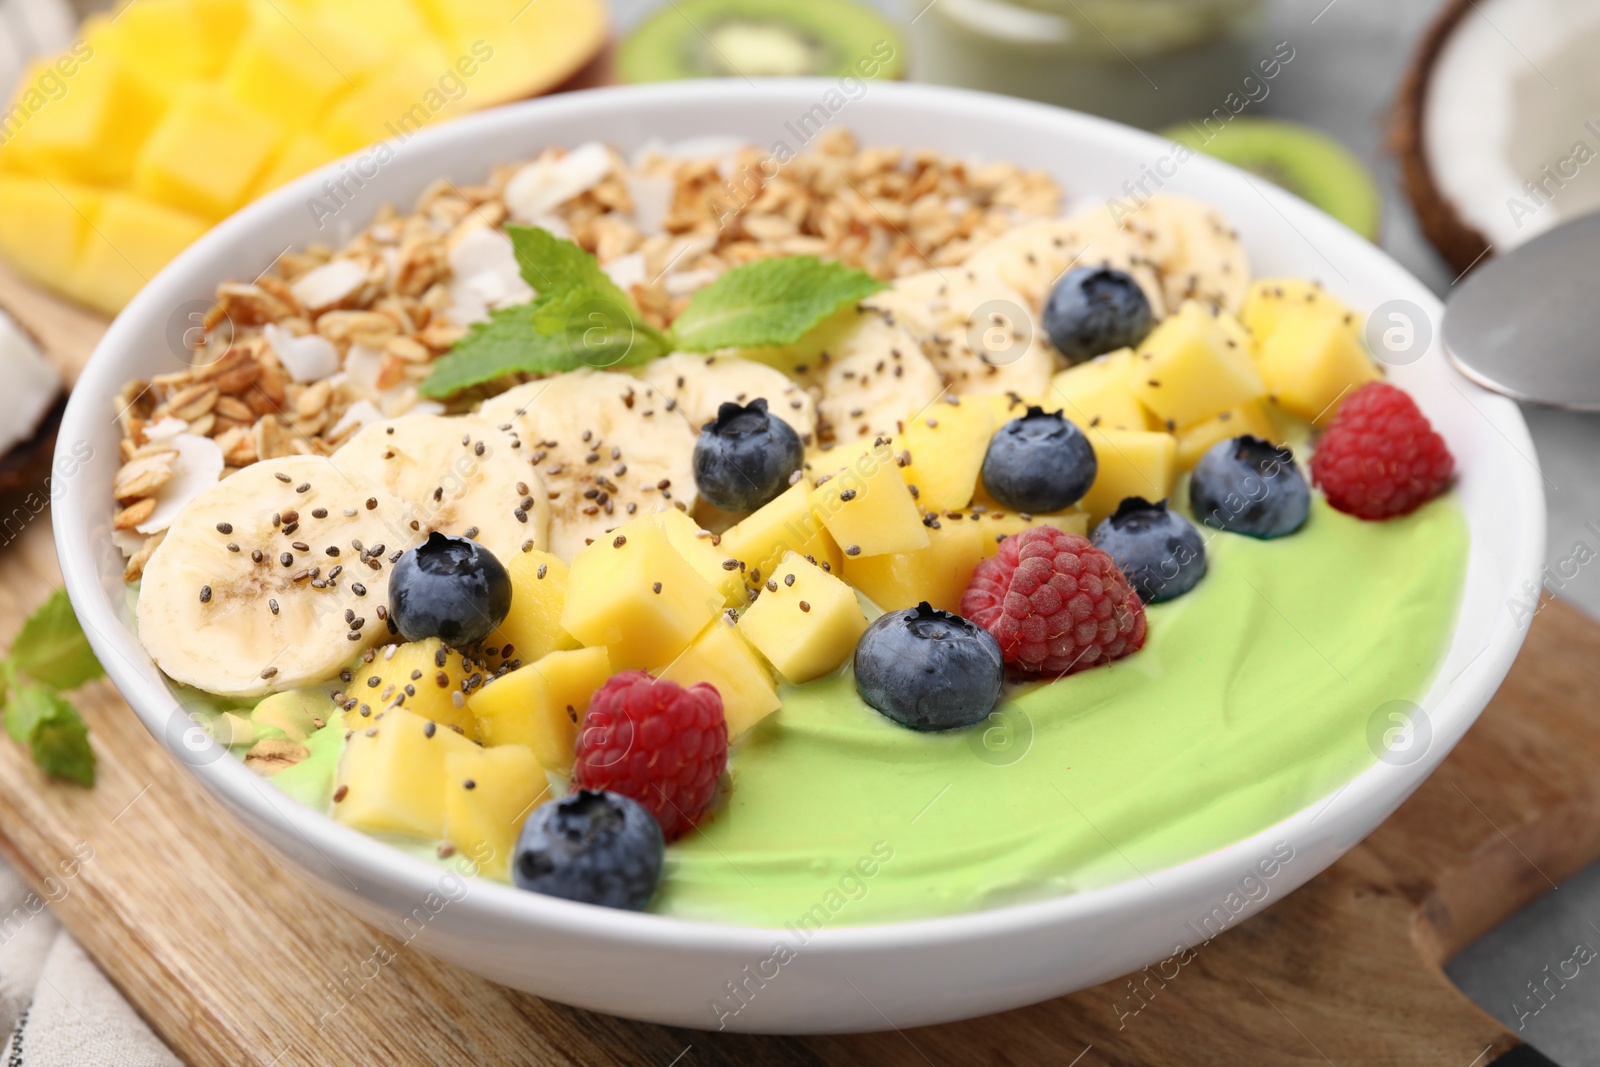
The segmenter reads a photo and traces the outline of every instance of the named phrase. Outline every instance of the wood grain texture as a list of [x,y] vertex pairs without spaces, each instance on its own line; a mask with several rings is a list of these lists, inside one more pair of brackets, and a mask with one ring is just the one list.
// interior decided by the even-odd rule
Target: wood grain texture
[[[1482,719],[1436,774],[1388,822],[1329,870],[1261,915],[1199,947],[1191,958],[1040,1005],[961,1024],[850,1037],[754,1038],[641,1025],[539,1001],[428,958],[426,929],[410,946],[337,910],[246,835],[148,734],[108,684],[94,683],[79,698],[100,760],[100,783],[91,791],[44,780],[20,747],[0,738],[0,849],[54,905],[56,914],[156,1029],[188,1061],[198,1064],[742,1064],[954,1064],[1173,1065],[1300,1064],[1469,1065],[1539,1061],[1451,986],[1440,969],[1452,953],[1552,884],[1600,856],[1600,792],[1590,783],[1600,759],[1600,625],[1555,603],[1536,618],[1525,652]],[[0,552],[0,640],[9,642],[26,613],[60,582],[45,513]],[[0,304],[16,313],[70,373],[82,363],[104,323],[30,289],[0,266]],[[379,947],[395,955],[371,980],[356,977]]]

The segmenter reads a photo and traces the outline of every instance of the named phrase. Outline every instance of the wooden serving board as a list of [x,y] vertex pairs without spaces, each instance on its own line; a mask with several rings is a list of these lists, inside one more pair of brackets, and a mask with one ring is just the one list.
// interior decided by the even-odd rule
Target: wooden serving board
[[[92,791],[46,780],[20,747],[0,737],[0,849],[37,888],[50,876],[57,915],[170,1046],[194,1064],[683,1064],[980,1063],[1098,1065],[1374,1064],[1524,1067],[1547,1062],[1455,990],[1440,969],[1455,951],[1600,854],[1600,625],[1555,601],[1540,614],[1511,677],[1467,738],[1398,813],[1332,868],[1261,915],[1223,933],[1165,979],[1152,970],[1047,1003],[961,1024],[847,1037],[761,1038],[670,1029],[574,1010],[508,990],[426,956],[426,931],[411,948],[325,904],[314,890],[255,843],[147,733],[109,684],[93,683],[78,696],[100,761],[100,781]],[[22,620],[60,581],[46,512],[0,552],[0,638],[8,643]],[[19,316],[70,374],[82,365],[104,323],[26,286],[0,266],[0,304]],[[395,952],[394,962],[331,1018],[324,992],[381,945]],[[63,879],[61,863],[89,850],[93,857]]]

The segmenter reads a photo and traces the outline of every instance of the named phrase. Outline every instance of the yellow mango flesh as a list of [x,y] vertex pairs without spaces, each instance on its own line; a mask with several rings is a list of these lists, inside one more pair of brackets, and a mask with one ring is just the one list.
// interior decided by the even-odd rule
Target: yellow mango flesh
[[1208,308],[1190,300],[1173,316],[1160,323],[1141,344],[1128,372],[1128,387],[1170,432],[1185,428],[1262,396],[1268,391],[1242,337],[1247,336],[1232,323],[1223,326]]
[[520,745],[505,745],[500,747],[448,754],[445,763],[445,816],[443,837],[477,865],[481,874],[496,878],[507,878],[518,834],[524,821],[541,799],[549,794],[549,783],[531,749]]
[[739,631],[789,683],[798,685],[835,670],[849,658],[868,623],[851,586],[791,552],[780,561],[757,600],[739,617]]
[[971,502],[990,439],[998,425],[992,405],[967,401],[958,403],[938,402],[907,424],[897,443],[897,450],[910,460],[900,471],[903,480],[915,489],[915,502],[926,510],[941,511],[964,508]]
[[384,137],[404,136],[451,115],[543,91],[566,79],[604,43],[606,14],[601,0],[465,0],[420,6],[413,0],[140,0],[84,22],[84,39],[33,66],[0,112],[0,173],[93,190],[96,199],[124,196],[149,208],[119,207],[120,232],[96,243],[82,236],[88,226],[65,200],[0,191],[0,217],[24,205],[33,213],[24,221],[0,218],[0,251],[30,277],[111,314],[210,223],[305,172]]
[[698,683],[708,683],[716,688],[722,700],[729,740],[734,740],[782,705],[768,668],[732,621],[724,615],[712,621],[701,635],[667,667],[658,672],[658,676],[686,687]]
[[567,597],[560,626],[586,646],[606,646],[615,670],[661,668],[686,647],[724,606],[725,595],[710,584],[675,550],[661,527],[635,521],[586,547],[571,561]]
[[569,577],[567,564],[552,554],[537,549],[515,554],[506,564],[513,590],[511,606],[507,616],[486,641],[496,647],[502,659],[519,659],[526,664],[539,659],[552,651],[576,648],[580,642],[561,627],[560,620],[566,598]]
[[1129,385],[1135,355],[1132,349],[1121,349],[1059,372],[1053,377],[1047,403],[1049,410],[1060,409],[1063,415],[1084,430],[1093,428],[1143,430],[1156,428],[1154,418]]
[[1176,457],[1179,471],[1191,470],[1208,449],[1219,441],[1247,434],[1274,443],[1281,443],[1281,434],[1266,404],[1259,401],[1254,401],[1223,413],[1176,434]]
[[1171,496],[1177,474],[1176,439],[1170,434],[1152,431],[1094,430],[1087,434],[1097,456],[1097,477],[1078,507],[1088,513],[1091,526],[1114,513],[1122,500],[1131,496],[1138,496],[1154,502]]
[[1341,317],[1350,316],[1353,324],[1353,314],[1344,304],[1326,293],[1318,283],[1301,278],[1261,278],[1251,284],[1239,314],[1239,320],[1258,340],[1273,333],[1284,315],[1313,309]]
[[881,443],[811,491],[810,506],[846,557],[909,551],[927,546],[928,537],[915,501],[902,475],[892,446]]
[[789,552],[806,557],[825,569],[837,573],[843,555],[809,504],[810,486],[803,480],[723,533],[715,550],[723,556],[723,562],[734,560],[737,571],[749,587],[757,588]]
[[[371,724],[376,715],[396,705],[446,727],[455,727],[474,740],[478,738],[475,716],[467,709],[466,685],[473,674],[484,675],[483,669],[435,638],[381,648],[371,664],[359,662],[352,668],[352,681],[344,686],[345,701],[356,700],[358,705],[344,713],[346,728],[358,729]],[[383,625],[368,617],[366,625]]]
[[15,175],[0,175],[0,251],[27,276],[47,283],[70,274],[89,231],[89,219],[98,214],[101,193],[88,187]]
[[1256,360],[1273,402],[1288,412],[1303,419],[1325,425],[1332,418],[1344,396],[1361,385],[1382,376],[1366,350],[1363,340],[1342,316],[1316,304],[1303,304],[1279,312],[1273,331],[1257,339]]
[[[728,557],[719,544],[713,544],[713,537],[685,513],[675,508],[669,508],[640,518],[662,529],[674,550],[688,562],[700,576],[723,594],[725,605],[732,607],[742,606],[746,600],[743,576],[737,568],[729,568],[724,565]],[[616,532],[625,532],[629,527],[625,526]]]
[[614,673],[604,647],[551,652],[541,659],[496,678],[474,693],[467,706],[477,719],[478,730],[486,746],[517,744],[529,747],[544,768],[565,775],[572,769],[578,725],[594,694]]
[[392,708],[368,725],[353,729],[335,774],[333,817],[339,822],[366,831],[411,833],[427,838],[444,837],[446,761],[451,754],[478,752],[478,746],[463,736],[401,708]]

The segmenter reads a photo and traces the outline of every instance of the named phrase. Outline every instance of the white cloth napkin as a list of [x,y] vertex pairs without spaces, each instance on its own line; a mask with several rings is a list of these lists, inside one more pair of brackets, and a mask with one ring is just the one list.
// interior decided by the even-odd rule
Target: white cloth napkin
[[0,1056],[3,1067],[181,1067],[181,1062],[165,1046],[50,914],[45,900],[28,888],[10,868],[0,864],[0,1032],[9,1032]]

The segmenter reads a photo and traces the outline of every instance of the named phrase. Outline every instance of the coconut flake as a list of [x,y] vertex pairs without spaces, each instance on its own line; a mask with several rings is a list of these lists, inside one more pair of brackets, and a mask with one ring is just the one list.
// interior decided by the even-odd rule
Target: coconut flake
[[124,559],[130,559],[143,545],[147,536],[132,530],[114,529],[111,534],[111,540],[113,544],[120,552]]
[[733,156],[748,146],[750,142],[745,139],[730,135],[706,135],[668,143],[657,141],[647,142],[633,155],[633,163],[636,167],[652,156],[674,159],[695,160]]
[[329,439],[338,440],[347,432],[383,418],[381,410],[370,401],[363,398],[355,401],[349,405],[336,423],[328,430],[326,435]]
[[674,181],[668,177],[638,174],[631,172],[623,177],[633,206],[633,221],[640,234],[645,237],[654,236],[664,232],[664,220],[670,211],[675,193]]
[[0,422],[0,453],[7,452],[18,443],[31,437],[54,403],[61,390],[61,376],[24,331],[5,312],[0,312],[0,372],[6,383],[5,419]]
[[669,295],[676,297],[685,296],[695,292],[709,284],[717,278],[718,272],[708,269],[668,273],[663,279],[663,286]]
[[637,251],[617,258],[602,266],[603,270],[617,286],[626,292],[637,284],[642,284],[646,278],[647,266],[644,254]]
[[453,278],[450,284],[451,306],[446,313],[452,322],[463,326],[487,319],[489,310],[525,303],[533,298],[535,292],[522,278],[512,242],[503,232],[487,227],[480,227],[470,231],[457,240],[447,254]]
[[613,162],[609,151],[599,142],[588,142],[559,157],[548,154],[518,170],[507,184],[504,198],[514,217],[520,221],[532,222],[599,184],[612,169]]
[[296,336],[277,324],[266,324],[263,333],[274,352],[294,381],[303,383],[318,381],[339,371],[339,359],[336,347],[325,338],[315,334]]
[[314,311],[327,308],[345,299],[357,291],[367,280],[367,269],[361,264],[346,258],[339,258],[315,268],[299,278],[290,287],[292,294],[301,305]]
[[169,441],[178,435],[188,432],[188,425],[184,420],[169,416],[147,425],[144,429],[144,435],[147,443],[157,443]]
[[218,481],[224,466],[223,452],[213,439],[189,433],[180,433],[170,438],[166,443],[178,453],[172,462],[173,476],[156,491],[156,504],[150,518],[134,527],[140,534],[152,534],[168,528],[187,504]]

